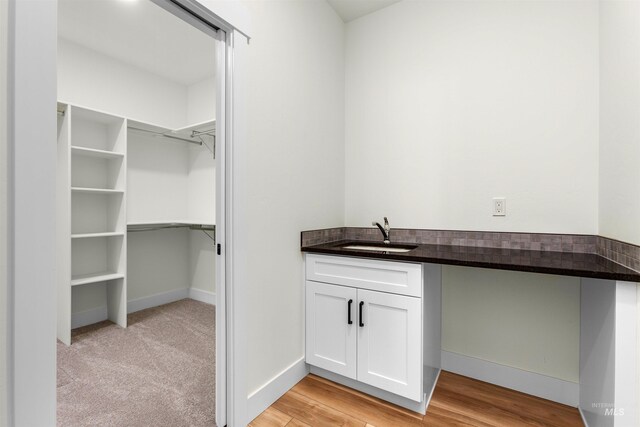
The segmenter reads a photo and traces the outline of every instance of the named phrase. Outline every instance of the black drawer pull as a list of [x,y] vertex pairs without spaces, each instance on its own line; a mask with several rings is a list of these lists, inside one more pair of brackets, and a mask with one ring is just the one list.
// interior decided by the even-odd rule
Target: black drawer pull
[[364,327],[365,326],[363,322],[363,316],[362,311],[364,303],[362,300],[359,304],[359,325],[360,327]]
[[351,306],[353,302],[353,300],[351,299],[349,299],[348,304],[348,323],[349,325],[353,324],[353,322],[351,318]]

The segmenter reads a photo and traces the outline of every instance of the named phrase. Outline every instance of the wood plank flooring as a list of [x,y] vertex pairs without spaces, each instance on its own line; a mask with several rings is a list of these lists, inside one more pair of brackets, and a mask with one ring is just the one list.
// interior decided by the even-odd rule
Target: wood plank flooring
[[316,376],[310,374],[297,384],[263,413],[251,422],[250,427],[356,426],[361,427],[411,426],[478,426],[482,427],[545,426],[584,426],[577,409],[448,372],[442,371],[426,416],[421,415]]

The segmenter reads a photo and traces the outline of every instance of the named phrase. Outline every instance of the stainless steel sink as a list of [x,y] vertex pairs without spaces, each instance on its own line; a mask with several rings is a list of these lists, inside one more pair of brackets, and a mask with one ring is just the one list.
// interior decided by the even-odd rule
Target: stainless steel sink
[[416,248],[418,246],[396,246],[382,245],[378,246],[369,244],[350,244],[340,247],[343,249],[355,250],[360,251],[383,252],[396,253],[405,253],[410,251]]

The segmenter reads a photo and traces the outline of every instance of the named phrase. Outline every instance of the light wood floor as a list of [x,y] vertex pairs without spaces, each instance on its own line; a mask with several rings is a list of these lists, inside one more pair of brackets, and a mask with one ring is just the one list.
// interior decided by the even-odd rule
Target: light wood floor
[[442,371],[426,416],[423,416],[313,375],[309,375],[296,385],[251,423],[251,427],[344,426],[376,427],[393,426],[495,426],[508,427],[529,425],[540,426],[584,426],[577,409],[451,373]]

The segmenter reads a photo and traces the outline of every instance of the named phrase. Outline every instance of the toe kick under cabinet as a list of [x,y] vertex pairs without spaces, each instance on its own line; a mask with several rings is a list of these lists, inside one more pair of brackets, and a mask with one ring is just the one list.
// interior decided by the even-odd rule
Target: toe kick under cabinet
[[305,267],[306,303],[306,362],[314,367],[350,380],[417,402],[424,402],[422,349],[423,329],[423,264],[373,260],[373,259],[307,254]]

